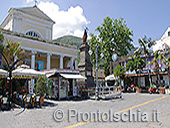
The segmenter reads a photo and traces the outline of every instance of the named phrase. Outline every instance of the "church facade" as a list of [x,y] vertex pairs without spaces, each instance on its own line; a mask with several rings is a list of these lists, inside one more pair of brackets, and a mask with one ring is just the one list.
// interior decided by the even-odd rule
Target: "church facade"
[[[44,70],[48,71],[55,69],[66,69],[73,70],[77,69],[77,55],[79,51],[76,47],[56,42],[52,41],[53,29],[53,25],[56,23],[50,18],[36,6],[32,6],[34,7],[15,8],[11,8],[8,13],[7,17],[4,20],[0,26],[0,31],[3,33],[5,41],[7,40],[11,40],[15,42],[20,42],[21,46],[22,47],[20,48],[25,50],[26,54],[32,53],[31,56],[27,57],[24,61],[25,64],[36,70]],[[34,80],[32,80],[32,85],[29,90],[30,93],[33,93],[34,84]],[[17,55],[16,58],[14,59],[17,59]],[[2,65],[1,63],[0,68]],[[40,56],[37,55],[39,54]]]
[[[9,40],[18,41],[21,43],[21,48],[25,50],[27,54],[28,53],[32,52],[33,54],[25,60],[25,63],[31,67],[33,69],[40,70],[56,68],[65,69],[73,69],[76,67],[73,64],[77,58],[78,49],[75,47],[68,45],[63,44],[61,43],[53,42],[52,39],[54,21],[41,11],[37,6],[32,6],[34,7],[16,8],[11,8],[8,13],[10,13],[8,15],[2,23],[0,27],[1,27],[1,31],[2,31],[5,38],[5,40]],[[40,57],[37,57],[36,54],[40,54]],[[41,64],[41,69],[40,67]]]

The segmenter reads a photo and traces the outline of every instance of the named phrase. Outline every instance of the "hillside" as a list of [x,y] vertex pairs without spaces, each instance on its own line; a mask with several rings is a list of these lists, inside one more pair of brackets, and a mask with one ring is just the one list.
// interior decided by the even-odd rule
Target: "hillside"
[[66,35],[68,36],[65,36],[52,40],[60,43],[64,43],[70,45],[77,46],[78,50],[82,43],[82,38],[70,35]]
[[[69,45],[76,46],[78,50],[82,44],[82,38],[70,35],[66,35],[68,36],[65,36],[52,40],[60,43],[68,44]],[[80,61],[80,52],[78,52],[77,59],[78,64]]]

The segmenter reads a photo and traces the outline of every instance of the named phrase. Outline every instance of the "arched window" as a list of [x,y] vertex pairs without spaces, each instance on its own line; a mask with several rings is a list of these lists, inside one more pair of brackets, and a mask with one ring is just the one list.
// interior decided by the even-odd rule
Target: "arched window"
[[33,31],[29,31],[25,34],[27,35],[35,37],[40,38],[40,35],[37,33]]

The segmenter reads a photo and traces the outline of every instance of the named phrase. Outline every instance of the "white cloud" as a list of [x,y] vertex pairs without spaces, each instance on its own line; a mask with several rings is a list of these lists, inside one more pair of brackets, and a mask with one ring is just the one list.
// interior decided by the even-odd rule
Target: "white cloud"
[[26,0],[26,3],[30,3],[34,2],[34,0]]
[[39,8],[53,20],[55,21],[55,23],[53,27],[53,39],[60,37],[64,35],[72,35],[82,37],[83,35],[84,29],[89,23],[89,22],[86,18],[83,13],[83,9],[79,6],[73,7],[71,6],[67,11],[61,10],[60,9],[58,5],[52,2],[40,2],[38,5]]

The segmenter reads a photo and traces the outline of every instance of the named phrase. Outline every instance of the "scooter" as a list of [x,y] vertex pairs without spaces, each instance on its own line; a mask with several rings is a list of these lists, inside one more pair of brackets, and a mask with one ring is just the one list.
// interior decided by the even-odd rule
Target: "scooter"
[[149,93],[151,94],[155,93],[153,94],[158,94],[159,92],[157,87],[155,85],[154,87],[150,87],[149,89]]
[[135,92],[135,88],[134,84],[131,84],[127,89],[128,92]]

